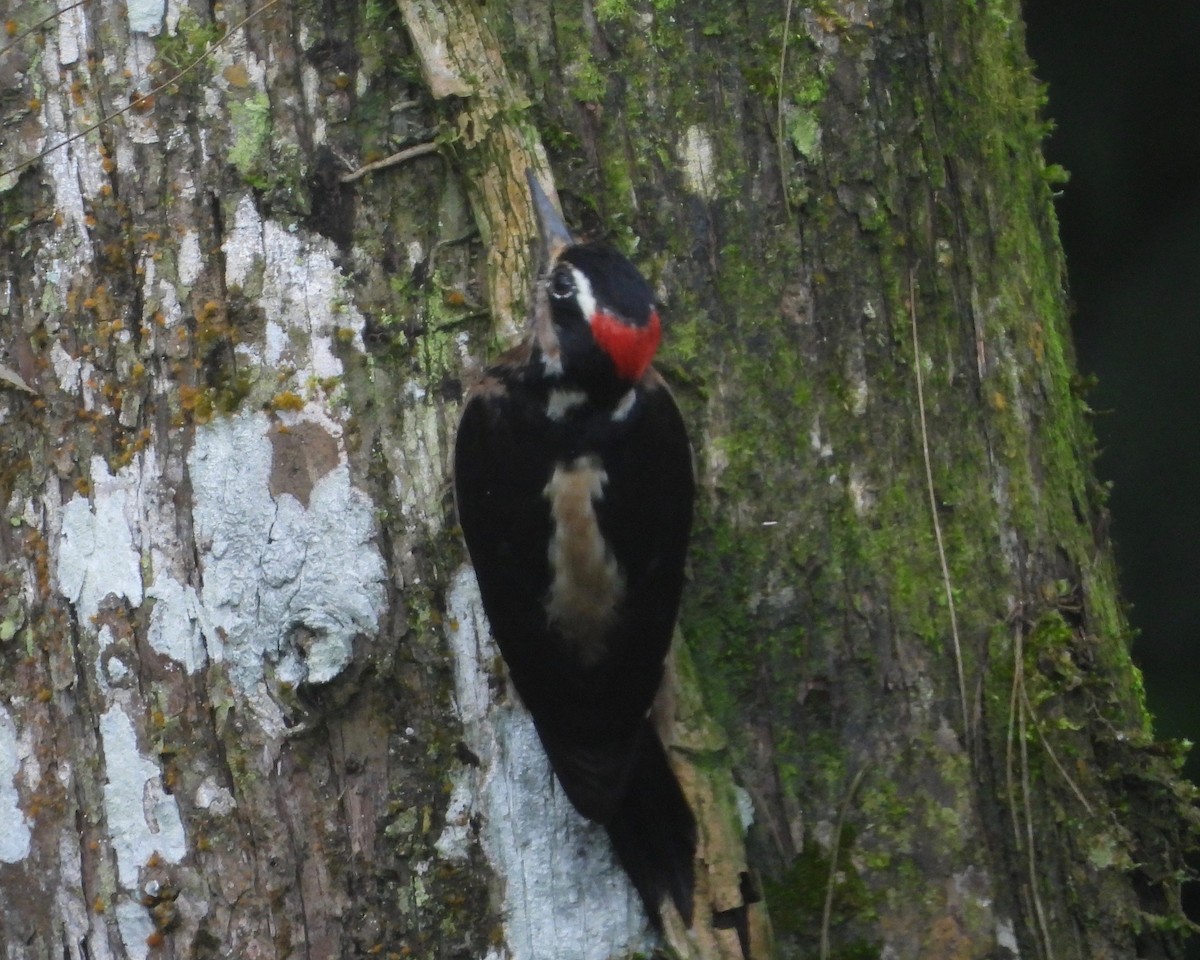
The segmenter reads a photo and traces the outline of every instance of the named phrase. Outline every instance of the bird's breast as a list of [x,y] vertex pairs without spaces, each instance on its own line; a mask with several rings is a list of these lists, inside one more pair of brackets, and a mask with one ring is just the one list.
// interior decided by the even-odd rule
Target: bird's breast
[[596,506],[603,499],[607,475],[600,461],[595,456],[585,456],[556,466],[544,492],[549,503],[553,529],[548,551],[551,580],[545,604],[548,620],[584,666],[594,666],[606,653],[606,634],[615,621],[625,588],[623,574],[598,522]]

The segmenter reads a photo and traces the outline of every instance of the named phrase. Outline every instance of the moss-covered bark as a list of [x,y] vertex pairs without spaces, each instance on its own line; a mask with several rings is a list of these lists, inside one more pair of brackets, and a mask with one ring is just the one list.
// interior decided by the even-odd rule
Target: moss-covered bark
[[[707,958],[768,949],[755,893],[765,892],[780,956],[1117,957],[1173,950],[1184,927],[1177,886],[1195,818],[1171,748],[1153,743],[1108,549],[1085,404],[1076,389],[1037,88],[1014,2],[720,3],[284,2],[277,4],[89,4],[56,15],[48,2],[7,10],[17,42],[0,57],[0,201],[4,214],[0,357],[0,939],[11,956],[147,956],[162,949],[197,955],[616,956],[655,948],[602,845],[554,795],[488,645],[454,528],[445,469],[465,371],[519,325],[531,226],[520,183],[525,164],[553,169],[568,222],[629,252],[661,291],[668,324],[661,361],[693,429],[703,490],[678,670],[676,756],[705,824],[705,934],[673,948]],[[439,149],[351,181],[352,169],[431,140]],[[43,156],[41,152],[133,102],[135,108]]]

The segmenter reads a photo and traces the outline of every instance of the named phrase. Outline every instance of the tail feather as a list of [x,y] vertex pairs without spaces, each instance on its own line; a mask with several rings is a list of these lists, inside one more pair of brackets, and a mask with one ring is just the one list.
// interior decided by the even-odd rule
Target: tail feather
[[691,926],[694,908],[694,862],[697,840],[697,828],[694,815],[670,766],[658,735],[647,720],[621,804],[605,825],[620,863],[638,892],[652,923],[661,930],[660,908],[664,897],[669,895],[687,926]]

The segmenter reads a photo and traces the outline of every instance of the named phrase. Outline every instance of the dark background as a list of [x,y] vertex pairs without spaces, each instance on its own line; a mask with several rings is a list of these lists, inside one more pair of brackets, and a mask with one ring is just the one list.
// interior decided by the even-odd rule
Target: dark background
[[[1102,478],[1113,482],[1110,507],[1123,588],[1138,635],[1133,652],[1143,675],[1159,738],[1200,738],[1200,492],[1200,1],[1178,0],[1142,5],[1110,0],[1026,0],[1027,45],[1049,94],[1048,113],[1057,126],[1044,146],[1048,161],[1062,164],[1072,176],[1056,203],[1074,307],[1073,324],[1080,366],[1098,381],[1088,396],[1102,453],[1097,466]],[[1200,893],[1192,883],[1188,907],[1193,919],[1200,919]],[[1189,758],[1187,774],[1200,781],[1199,747]],[[1200,959],[1200,943],[1188,955]]]

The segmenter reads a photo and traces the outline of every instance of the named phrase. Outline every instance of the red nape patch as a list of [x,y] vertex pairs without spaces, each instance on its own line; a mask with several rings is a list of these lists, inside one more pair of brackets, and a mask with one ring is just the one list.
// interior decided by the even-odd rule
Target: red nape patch
[[618,376],[629,381],[636,381],[641,377],[652,361],[661,337],[661,325],[657,311],[651,311],[648,322],[644,326],[638,327],[624,323],[606,311],[598,311],[591,317],[591,331],[596,342],[613,360]]

